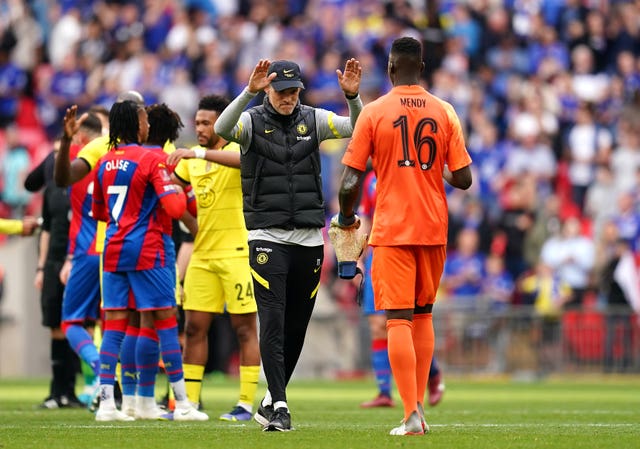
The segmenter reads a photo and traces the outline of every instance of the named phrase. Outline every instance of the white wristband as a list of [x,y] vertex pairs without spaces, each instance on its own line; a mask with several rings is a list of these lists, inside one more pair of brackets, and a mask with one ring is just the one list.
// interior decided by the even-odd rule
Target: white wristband
[[205,149],[199,148],[193,150],[195,154],[195,158],[200,159],[205,159],[206,151]]

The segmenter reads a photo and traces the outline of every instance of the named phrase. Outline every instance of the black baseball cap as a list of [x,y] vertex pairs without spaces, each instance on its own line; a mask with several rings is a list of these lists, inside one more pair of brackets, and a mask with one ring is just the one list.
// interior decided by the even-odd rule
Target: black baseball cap
[[301,78],[300,67],[294,62],[283,60],[279,60],[271,63],[268,70],[268,74],[275,73],[278,75],[271,81],[271,85],[276,91],[281,91],[286,89],[295,87],[304,89],[304,85]]

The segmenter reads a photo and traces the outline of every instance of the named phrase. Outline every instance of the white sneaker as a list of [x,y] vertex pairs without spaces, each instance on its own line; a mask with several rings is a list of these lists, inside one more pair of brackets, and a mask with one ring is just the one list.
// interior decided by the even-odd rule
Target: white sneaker
[[144,420],[168,420],[167,411],[157,406],[150,408],[136,408],[134,417],[137,419]]
[[117,409],[107,409],[99,408],[95,416],[95,420],[104,422],[111,421],[135,421],[135,418]]
[[423,430],[425,434],[429,432],[429,427],[426,421],[423,405],[420,403],[417,404],[417,409],[419,416],[421,420]]
[[173,413],[173,421],[205,421],[209,420],[209,416],[206,413],[198,411],[197,409],[192,406],[186,408],[178,408],[177,406]]
[[390,435],[423,435],[424,433],[421,419],[417,411],[414,411],[407,420],[402,422],[400,426],[395,428],[390,431]]

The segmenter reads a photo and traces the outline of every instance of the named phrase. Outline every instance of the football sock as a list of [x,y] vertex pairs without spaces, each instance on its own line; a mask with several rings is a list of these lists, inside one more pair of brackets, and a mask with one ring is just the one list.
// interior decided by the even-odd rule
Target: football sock
[[267,390],[264,397],[261,402],[261,405],[265,407],[271,405],[272,405],[272,397],[270,392],[267,388]]
[[77,355],[70,346],[66,338],[64,338],[65,346],[65,359],[64,363],[65,369],[65,389],[63,394],[70,398],[76,398],[76,394],[75,391],[77,375],[79,371],[80,367],[79,359]]
[[137,380],[136,355],[136,348],[138,336],[140,329],[129,324],[126,329],[125,336],[122,343],[120,354],[121,372],[121,376],[120,380],[123,396],[135,396],[136,392]]
[[390,396],[391,384],[391,369],[389,361],[387,339],[373,339],[371,343],[372,359],[372,365],[378,388],[380,393],[385,395]]
[[100,352],[100,390],[101,408],[103,403],[105,407],[115,408],[114,394],[114,390],[113,386],[115,381],[116,366],[118,361],[120,350],[127,326],[128,318],[115,320],[105,320],[104,325],[104,332]]
[[182,364],[182,353],[178,337],[178,330],[176,316],[172,316],[162,320],[155,320],[154,325],[159,338],[162,357],[164,363],[167,376],[170,382],[175,395],[176,402],[182,404],[187,400],[183,369]]
[[72,348],[84,362],[85,362],[92,368],[95,375],[99,374],[99,354],[91,336],[86,330],[85,328],[78,324],[65,324],[62,325],[67,339]]
[[187,396],[190,402],[194,404],[198,404],[200,399],[201,390],[205,367],[204,365],[185,364],[183,366]]
[[418,314],[414,315],[413,341],[416,357],[416,375],[417,397],[419,402],[423,405],[428,382],[431,363],[433,355],[435,341],[432,319],[432,314]]
[[288,412],[288,406],[286,401],[277,401],[273,404],[274,408],[274,409],[283,408],[285,408]]
[[389,319],[387,323],[388,347],[390,364],[396,385],[403,402],[404,410],[404,420],[408,419],[412,412],[416,410],[417,399],[416,374],[416,356],[413,341],[413,324],[411,321],[402,319]]
[[156,377],[158,370],[159,352],[159,345],[157,333],[151,328],[141,328],[137,340],[135,355],[136,363],[136,367],[138,375],[137,395],[143,397],[155,397],[155,387]]
[[258,384],[260,369],[260,365],[255,366],[239,366],[240,382],[240,395],[238,403],[249,412],[251,412],[253,408],[253,404]]
[[57,398],[66,393],[67,373],[67,369],[65,365],[66,359],[66,348],[68,344],[66,339],[51,339],[51,363],[52,371],[51,392],[51,396]]

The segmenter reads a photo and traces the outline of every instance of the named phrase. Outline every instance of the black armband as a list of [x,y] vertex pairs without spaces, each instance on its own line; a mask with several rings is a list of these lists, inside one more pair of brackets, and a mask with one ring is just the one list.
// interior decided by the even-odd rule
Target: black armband
[[357,98],[359,94],[359,92],[357,92],[353,95],[349,95],[345,93],[345,98],[348,100],[353,100]]

